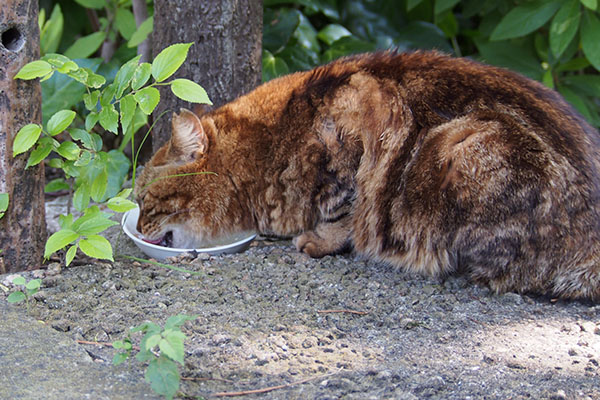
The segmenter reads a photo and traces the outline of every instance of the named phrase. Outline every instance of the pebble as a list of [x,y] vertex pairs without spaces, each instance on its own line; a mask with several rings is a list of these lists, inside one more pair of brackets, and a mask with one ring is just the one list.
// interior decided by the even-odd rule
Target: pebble
[[566,392],[563,390],[561,389],[557,391],[550,396],[550,400],[566,400],[567,398]]

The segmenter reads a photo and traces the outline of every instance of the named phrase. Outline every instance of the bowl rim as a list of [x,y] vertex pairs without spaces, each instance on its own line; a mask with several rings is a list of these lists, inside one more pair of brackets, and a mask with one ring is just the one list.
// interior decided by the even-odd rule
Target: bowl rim
[[[139,217],[139,206],[135,208],[127,211],[123,215],[121,221],[121,226],[126,235],[139,245],[165,252],[179,253],[190,252],[217,252],[230,249],[231,248],[243,245],[255,239],[257,235],[256,233],[252,233],[248,236],[237,241],[227,244],[213,247],[191,248],[180,248],[159,246],[145,241],[136,236],[130,229],[127,224],[127,220],[133,213],[137,212]],[[137,230],[134,231],[138,233]]]

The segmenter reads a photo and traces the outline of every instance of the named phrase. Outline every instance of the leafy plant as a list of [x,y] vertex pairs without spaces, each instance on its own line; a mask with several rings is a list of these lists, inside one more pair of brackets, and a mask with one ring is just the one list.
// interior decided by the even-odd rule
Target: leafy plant
[[[152,16],[148,17],[137,29],[131,2],[122,0],[115,1],[99,0],[77,0],[71,4],[63,3],[64,10],[58,2],[53,6],[50,18],[46,18],[46,9],[40,8],[38,22],[40,30],[40,49],[42,55],[60,52],[71,59],[87,58],[100,50],[106,44],[114,48],[104,54],[105,61],[109,61],[116,52],[119,60],[131,58],[135,52],[135,47],[145,40],[152,30]],[[70,20],[69,25],[64,23],[65,19]]]
[[593,125],[600,127],[600,39],[600,23],[597,0],[508,0],[492,1],[470,0],[354,0],[339,1],[329,0],[265,0],[263,36],[263,81],[288,73],[307,69],[341,56],[378,49],[396,48],[401,51],[416,49],[436,49],[459,56],[466,56],[511,69],[537,80],[558,91]]
[[[46,244],[44,257],[49,258],[54,252],[67,247],[65,262],[69,266],[78,249],[91,257],[112,260],[112,246],[101,234],[104,230],[117,223],[111,220],[112,212],[103,212],[90,202],[104,203],[112,211],[123,212],[136,207],[128,198],[132,189],[121,190],[129,171],[130,163],[121,150],[103,151],[102,137],[93,131],[98,125],[106,131],[124,135],[124,142],[130,141],[134,150],[133,134],[136,129],[136,115],[150,115],[161,99],[157,87],[167,85],[176,96],[190,102],[211,104],[206,92],[201,86],[187,79],[177,79],[167,81],[185,60],[191,43],[171,45],[158,54],[152,63],[139,63],[139,56],[132,59],[119,68],[112,82],[108,83],[105,77],[63,55],[49,54],[24,66],[14,79],[40,79],[44,82],[59,74],[77,82],[84,88],[77,100],[83,101],[85,116],[73,110],[63,109],[56,112],[43,124],[27,124],[20,129],[13,142],[13,157],[29,151],[27,167],[38,164],[54,153],[49,162],[50,166],[61,169],[66,177],[53,180],[46,185],[46,192],[67,189],[73,192],[72,200],[73,208],[84,214],[77,219],[70,213],[60,219],[61,229],[50,236]],[[134,155],[132,183],[135,184],[135,167],[138,157]]]
[[166,322],[164,328],[152,322],[146,322],[130,330],[126,339],[113,342],[113,347],[120,351],[113,357],[113,364],[119,365],[133,355],[132,334],[139,332],[145,334],[141,340],[139,351],[135,357],[139,362],[149,362],[146,370],[145,377],[155,392],[170,399],[178,392],[180,381],[180,376],[177,364],[184,365],[184,343],[186,336],[181,330],[181,326],[187,321],[195,320],[198,316],[190,316],[179,314],[169,318]]
[[29,314],[29,303],[30,299],[34,294],[38,292],[41,285],[41,279],[34,279],[27,282],[22,276],[16,276],[12,282],[16,285],[23,286],[23,290],[18,290],[12,293],[6,298],[9,303],[18,303],[24,301],[26,302],[27,310]]

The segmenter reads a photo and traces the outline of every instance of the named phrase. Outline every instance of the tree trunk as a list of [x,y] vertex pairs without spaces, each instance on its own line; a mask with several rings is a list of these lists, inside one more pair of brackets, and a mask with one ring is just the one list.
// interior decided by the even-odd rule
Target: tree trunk
[[[261,0],[181,0],[177,1],[155,0],[153,43],[153,55],[156,56],[162,49],[174,43],[193,42],[187,60],[177,73],[177,77],[184,77],[192,80],[204,87],[215,106],[221,105],[252,89],[261,82],[262,21],[263,5]],[[178,111],[180,107],[193,108],[193,106],[178,99],[167,88],[163,88],[159,105],[154,114],[155,119],[165,110]],[[152,133],[153,147],[155,152],[170,136],[170,111],[158,121]]]
[[0,11],[0,193],[9,193],[9,207],[0,224],[0,273],[4,273],[39,268],[42,258],[46,233],[44,199],[44,171],[43,164],[25,169],[28,157],[28,153],[13,158],[12,151],[13,139],[20,128],[29,123],[41,123],[41,88],[38,80],[26,81],[12,79],[23,65],[39,57],[38,0],[4,0]]

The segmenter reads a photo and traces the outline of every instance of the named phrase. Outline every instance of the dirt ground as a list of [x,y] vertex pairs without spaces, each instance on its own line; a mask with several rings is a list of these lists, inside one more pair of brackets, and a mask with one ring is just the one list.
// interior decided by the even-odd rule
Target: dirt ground
[[[600,399],[600,306],[512,294],[496,295],[457,276],[438,281],[408,274],[348,255],[315,260],[297,252],[288,241],[256,240],[244,254],[178,259],[172,264],[201,274],[194,275],[126,259],[122,255],[142,255],[116,227],[111,238],[118,261],[85,263],[65,268],[56,263],[24,275],[43,278],[42,290],[36,294],[30,314],[73,340],[107,343],[124,338],[128,329],[147,320],[162,324],[170,316],[182,313],[199,317],[182,328],[187,335],[185,367],[180,370],[186,379],[181,386],[181,397],[206,398],[236,394],[247,398],[295,399]],[[80,344],[97,363],[112,369],[113,348],[100,345]],[[0,276],[0,283],[9,288],[11,276]],[[132,361],[131,368],[143,369],[137,361]],[[0,291],[0,299],[8,293]]]

